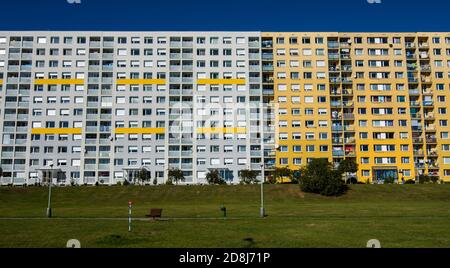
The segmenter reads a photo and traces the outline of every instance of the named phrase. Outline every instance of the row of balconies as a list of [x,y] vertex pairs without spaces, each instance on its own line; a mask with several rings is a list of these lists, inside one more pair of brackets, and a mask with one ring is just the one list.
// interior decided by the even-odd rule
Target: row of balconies
[[434,101],[425,101],[421,103],[422,102],[414,101],[410,101],[410,106],[415,107],[420,107],[422,103],[423,106],[430,107],[434,107]]

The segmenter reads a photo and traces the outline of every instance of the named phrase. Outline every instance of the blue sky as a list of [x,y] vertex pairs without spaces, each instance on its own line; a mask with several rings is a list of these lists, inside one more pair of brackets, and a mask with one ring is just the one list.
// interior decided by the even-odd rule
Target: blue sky
[[185,31],[225,31],[229,30],[242,31],[252,30],[257,31],[450,31],[450,1],[444,0],[381,0],[382,4],[369,4],[367,0],[315,0],[311,1],[295,0],[151,0],[80,0],[82,4],[69,4],[67,0],[3,0],[0,18],[0,30],[87,30]]

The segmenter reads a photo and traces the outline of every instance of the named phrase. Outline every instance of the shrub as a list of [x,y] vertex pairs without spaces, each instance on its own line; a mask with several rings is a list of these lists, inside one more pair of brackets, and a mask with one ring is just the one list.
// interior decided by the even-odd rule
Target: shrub
[[210,170],[206,175],[206,179],[209,184],[214,185],[222,185],[226,184],[226,181],[221,177],[219,171],[216,169],[212,169],[214,170]]
[[386,184],[394,184],[395,182],[395,178],[393,177],[389,177],[385,179],[384,182]]
[[406,181],[405,184],[416,184],[416,182],[414,180],[410,179]]
[[348,187],[342,179],[343,172],[333,169],[331,164],[329,163],[327,159],[313,159],[308,165],[302,172],[302,175],[300,179],[302,191],[310,193],[314,193],[319,194],[326,196],[339,196],[344,194],[348,191]]
[[127,180],[124,180],[123,185],[124,186],[129,186],[130,184],[131,183]]
[[242,184],[253,184],[258,182],[257,177],[259,173],[259,172],[255,170],[251,170],[245,169],[246,170],[242,170],[239,172],[240,182]]
[[[358,180],[356,180],[358,179],[354,177],[350,177],[347,181],[347,183],[352,184],[360,184]],[[365,183],[360,183],[363,184]]]

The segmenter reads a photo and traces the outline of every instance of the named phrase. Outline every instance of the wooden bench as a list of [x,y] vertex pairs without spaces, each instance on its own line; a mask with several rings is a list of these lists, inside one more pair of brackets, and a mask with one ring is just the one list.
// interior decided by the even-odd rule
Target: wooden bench
[[153,208],[151,209],[150,210],[149,215],[146,215],[146,217],[152,218],[154,219],[163,217],[162,216],[162,209],[157,209]]

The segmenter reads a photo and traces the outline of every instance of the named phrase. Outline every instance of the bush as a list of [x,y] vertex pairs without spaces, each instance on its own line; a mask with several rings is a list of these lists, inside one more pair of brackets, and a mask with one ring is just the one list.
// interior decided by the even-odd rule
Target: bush
[[118,186],[122,186],[122,181],[121,183],[120,181],[115,184]]
[[356,179],[358,178],[352,177],[348,179],[347,182],[349,184],[359,184],[358,180]]
[[348,191],[348,187],[342,179],[343,172],[333,169],[331,164],[329,163],[327,159],[313,159],[308,165],[302,172],[302,175],[300,179],[302,191],[309,193],[313,193],[320,194],[326,196],[339,196],[344,194]]
[[131,183],[127,180],[124,180],[123,185],[124,186],[129,186],[130,184]]
[[416,184],[416,182],[414,180],[410,179],[406,181],[405,184]]
[[389,177],[385,179],[384,182],[386,184],[394,184],[395,182],[395,178],[393,177]]

